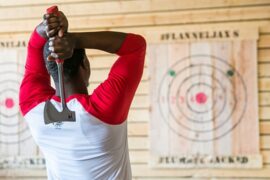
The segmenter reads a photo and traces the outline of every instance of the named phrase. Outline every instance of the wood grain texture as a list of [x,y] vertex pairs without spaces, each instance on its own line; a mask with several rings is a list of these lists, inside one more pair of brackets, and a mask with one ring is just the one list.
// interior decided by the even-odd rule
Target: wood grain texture
[[[156,26],[173,25],[177,24],[181,25],[192,24],[214,23],[225,22],[234,22],[238,20],[246,22],[250,21],[265,20],[269,20],[269,6],[258,7],[254,6],[255,7],[235,8],[215,9],[193,10],[187,12],[185,11],[154,12],[150,13],[130,14],[104,15],[69,17],[70,30],[90,30],[96,28],[120,28],[141,26]],[[0,21],[1,28],[0,33],[7,32],[22,32],[31,31],[35,25],[41,21],[42,17],[41,15],[40,18],[34,19],[26,19],[4,20]]]
[[[190,42],[174,41],[155,44],[148,47],[149,53],[150,85],[151,108],[150,129],[150,140],[151,144],[150,153],[153,158],[150,162],[152,167],[197,167],[201,167],[199,162],[198,164],[176,163],[177,160],[167,160],[163,162],[162,157],[179,157],[200,156],[207,155],[211,157],[216,156],[259,155],[258,101],[257,95],[259,90],[253,85],[257,83],[257,57],[256,30],[255,33],[255,39],[251,40],[252,35],[245,40],[240,41],[236,38],[233,40],[216,41],[194,40]],[[204,102],[200,102],[197,97],[199,94],[207,97]],[[228,75],[229,71],[233,74]],[[218,166],[218,163],[212,166]],[[240,34],[243,32],[239,29]],[[255,159],[251,158],[250,162]],[[261,161],[259,157],[258,162]],[[248,165],[245,167],[252,167]]]
[[[111,30],[138,33],[143,35],[150,41],[152,36],[146,33],[150,31],[175,30],[182,30],[186,28],[197,29],[208,27],[218,27],[243,26],[250,25],[259,27],[258,52],[258,79],[260,134],[260,148],[264,158],[264,168],[259,170],[233,170],[197,169],[188,170],[166,169],[162,170],[149,168],[148,164],[149,156],[149,124],[155,122],[150,122],[150,113],[151,109],[150,104],[149,64],[148,59],[145,68],[144,78],[137,91],[129,113],[128,124],[130,151],[134,180],[181,180],[194,179],[207,180],[211,179],[222,180],[226,179],[235,180],[245,179],[260,180],[270,179],[270,100],[270,76],[269,72],[270,56],[270,33],[269,12],[270,4],[269,0],[205,0],[132,0],[49,0],[45,1],[41,0],[0,0],[0,49],[4,48],[4,43],[12,41],[27,41],[30,35],[30,33],[41,20],[45,9],[52,4],[57,4],[67,14],[70,19],[70,31],[86,31]],[[92,76],[90,88],[90,93],[104,79],[114,61],[116,56],[96,50],[91,50],[87,51],[93,70],[93,73],[97,74]],[[0,179],[27,180],[45,180],[46,172],[43,170],[26,170],[19,169],[15,170],[0,170]]]

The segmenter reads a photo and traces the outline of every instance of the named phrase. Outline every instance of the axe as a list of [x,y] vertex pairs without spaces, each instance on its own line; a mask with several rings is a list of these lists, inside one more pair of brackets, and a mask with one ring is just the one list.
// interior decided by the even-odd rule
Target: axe
[[[44,114],[44,120],[45,124],[56,123],[60,123],[64,121],[73,122],[75,122],[76,121],[75,112],[68,109],[67,105],[66,104],[65,94],[63,76],[63,66],[64,60],[62,59],[57,59],[56,61],[58,69],[59,88],[61,100],[62,107],[62,111],[60,112],[58,111],[50,101],[51,100],[46,101],[45,105]],[[48,14],[55,13],[53,14],[58,14],[58,8],[57,6],[53,6],[47,9],[47,11]]]

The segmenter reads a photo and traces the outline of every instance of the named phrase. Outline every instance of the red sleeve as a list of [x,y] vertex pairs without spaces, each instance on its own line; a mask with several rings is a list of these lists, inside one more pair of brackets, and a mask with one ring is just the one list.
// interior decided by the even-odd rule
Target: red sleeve
[[50,77],[46,69],[45,64],[43,58],[43,47],[47,40],[40,36],[35,30],[32,34],[28,43],[27,55],[27,59],[26,61],[24,77],[21,84],[20,88],[19,101],[21,111],[23,115],[24,115],[34,107],[38,104],[49,99],[53,95],[55,91],[50,85]]
[[117,53],[120,56],[114,64],[111,69],[107,79],[96,88],[93,93],[89,98],[90,104],[88,111],[93,115],[105,122],[111,124],[119,124],[126,120],[130,106],[136,90],[141,79],[143,71],[146,47],[146,43],[143,37],[138,35],[132,34],[128,34],[121,47]]

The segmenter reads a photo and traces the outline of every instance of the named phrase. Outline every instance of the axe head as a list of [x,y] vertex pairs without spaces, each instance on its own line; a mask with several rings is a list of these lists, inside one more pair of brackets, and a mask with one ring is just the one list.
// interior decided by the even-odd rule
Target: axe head
[[45,124],[47,124],[59,122],[63,122],[65,121],[70,122],[74,122],[76,121],[75,112],[73,111],[71,111],[66,107],[63,108],[62,112],[59,112],[50,101],[49,99],[45,104],[44,115],[44,120]]

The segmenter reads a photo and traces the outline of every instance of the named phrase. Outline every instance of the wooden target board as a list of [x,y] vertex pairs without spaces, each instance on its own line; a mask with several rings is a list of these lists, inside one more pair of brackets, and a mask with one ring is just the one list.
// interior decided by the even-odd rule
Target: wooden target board
[[24,66],[26,58],[26,42],[25,38],[20,38],[20,39],[8,37],[8,39],[1,38],[0,47],[0,113],[0,169],[25,168],[41,168],[45,167],[45,162],[33,140],[27,125],[20,112],[19,105],[19,90],[21,82],[23,77],[24,71]]
[[258,96],[257,79],[257,39],[258,33],[256,28],[231,28],[221,29],[190,30],[166,32],[152,32],[152,43],[148,47],[148,53],[150,73],[151,118],[150,123],[150,152],[151,156],[150,165],[154,167],[180,167],[184,168],[205,167],[224,167],[257,168],[263,166],[259,148]]

